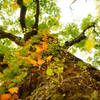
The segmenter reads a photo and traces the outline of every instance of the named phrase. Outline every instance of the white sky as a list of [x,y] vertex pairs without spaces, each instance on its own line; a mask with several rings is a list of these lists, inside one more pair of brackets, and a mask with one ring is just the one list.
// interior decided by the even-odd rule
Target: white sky
[[73,0],[57,0],[58,2],[57,3],[58,5],[61,9],[61,18],[60,22],[61,22],[65,25],[68,23],[73,21],[73,20],[77,22],[79,22],[85,17],[89,14],[93,14],[91,15],[96,16],[96,12],[95,8],[96,10],[95,0],[86,0],[88,1],[84,0],[78,0],[71,6],[72,10],[71,11],[70,6]]
[[[71,22],[74,21],[78,23],[80,23],[82,19],[88,15],[89,14],[93,15],[91,16],[96,16],[96,2],[95,1],[97,0],[77,0],[72,6],[71,4],[72,2],[74,0],[57,0],[57,5],[60,7],[61,11],[61,17],[60,21],[63,25],[67,25],[66,24]],[[91,53],[85,52],[80,52],[78,49],[76,55],[77,56],[85,61],[86,61],[86,60],[90,55],[92,57],[94,53],[94,51],[93,49]],[[17,18],[19,16],[20,11],[18,10],[15,15]],[[70,9],[70,4],[71,6],[71,7]],[[0,23],[2,24],[1,21]],[[16,16],[17,14],[18,16]],[[72,11],[71,9],[72,8]]]
[[[74,0],[56,0],[58,1],[57,4],[61,9],[61,17],[60,21],[64,26],[68,23],[72,22],[73,21],[77,23],[80,23],[84,17],[88,16],[88,14],[91,14],[92,16],[96,16],[96,2],[95,1],[97,0],[77,0],[72,6],[71,4],[72,2]],[[86,61],[88,57],[93,57],[95,50],[94,49],[90,52],[80,52],[80,50],[78,49],[76,54],[75,55],[80,58],[84,61],[86,62],[88,61]],[[70,4],[71,6],[71,7],[70,9]],[[71,9],[72,8],[72,11]]]

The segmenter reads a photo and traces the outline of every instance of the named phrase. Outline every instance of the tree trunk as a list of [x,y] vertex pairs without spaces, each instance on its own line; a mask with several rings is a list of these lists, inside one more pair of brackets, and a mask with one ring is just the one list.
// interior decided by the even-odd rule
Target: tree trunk
[[[37,75],[34,74],[32,72],[20,86],[20,94],[19,92],[20,98],[24,98],[26,97],[33,100],[93,100],[99,100],[100,98],[100,71],[95,68],[89,64],[88,64],[84,62],[78,58],[74,56],[68,52],[60,51],[60,58],[59,58],[61,62],[59,62],[64,64],[63,65],[64,69],[62,74],[57,76],[58,75],[51,76],[53,77],[47,78],[47,76],[42,72],[44,71],[40,72],[43,74],[35,76]],[[52,61],[49,63],[53,63],[55,62],[52,58]],[[62,59],[65,59],[63,63],[62,61]],[[41,66],[44,67],[42,66],[46,67],[46,65]]]

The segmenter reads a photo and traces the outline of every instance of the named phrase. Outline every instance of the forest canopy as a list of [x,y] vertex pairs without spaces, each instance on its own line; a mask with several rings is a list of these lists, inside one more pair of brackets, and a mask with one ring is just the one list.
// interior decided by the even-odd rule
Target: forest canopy
[[[6,97],[11,98],[15,98],[11,100],[19,99],[18,98],[18,93],[24,92],[22,90],[22,83],[26,78],[30,76],[30,72],[32,76],[34,74],[41,76],[43,75],[43,80],[45,76],[45,78],[50,79],[54,82],[59,85],[62,79],[62,74],[64,73],[64,69],[66,69],[64,63],[66,59],[68,56],[65,56],[66,58],[62,57],[66,52],[70,52],[73,55],[77,52],[78,48],[79,49],[81,53],[82,51],[91,53],[93,49],[94,51],[94,57],[88,57],[87,61],[92,63],[88,67],[92,65],[94,69],[100,66],[100,12],[100,4],[99,0],[96,0],[97,14],[96,18],[91,15],[90,14],[81,21],[80,25],[78,25],[73,21],[72,23],[68,23],[63,29],[63,26],[59,21],[61,17],[60,13],[60,9],[57,5],[55,0],[0,0],[0,92],[2,100],[5,98],[8,100]],[[68,58],[69,62],[66,63],[70,66],[70,67],[75,65],[76,66],[80,66],[80,70],[84,65],[84,71],[87,67],[87,65],[77,58],[77,59],[73,56],[70,57],[74,58],[72,60]],[[28,93],[24,94],[26,96],[22,96],[24,97],[29,95],[29,91]],[[72,4],[75,3],[76,0],[72,0]],[[37,89],[35,93],[38,93],[39,89]],[[92,93],[96,94],[98,92],[96,91]],[[31,82],[36,81],[35,78]],[[52,100],[57,100],[55,99],[49,99]],[[64,99],[60,99],[58,100],[62,100]],[[89,76],[88,79],[90,78]],[[33,94],[36,95],[38,94]]]

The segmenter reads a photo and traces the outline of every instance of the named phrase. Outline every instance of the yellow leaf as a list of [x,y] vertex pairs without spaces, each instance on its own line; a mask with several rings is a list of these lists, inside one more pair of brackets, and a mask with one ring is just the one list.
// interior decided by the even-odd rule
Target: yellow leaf
[[30,3],[33,1],[31,0],[24,0],[24,2],[25,4]]
[[95,44],[95,40],[93,39],[87,39],[85,43],[85,48],[89,53],[92,49],[93,47],[94,49]]
[[52,55],[47,57],[47,62],[50,61],[51,61]]
[[13,11],[16,11],[18,8],[19,7],[17,3],[16,2],[15,0],[11,5]]
[[8,90],[11,94],[18,93],[19,88],[17,87],[13,87]]
[[63,73],[63,69],[65,68],[62,67],[58,67],[58,71],[57,69],[58,74],[59,74]]

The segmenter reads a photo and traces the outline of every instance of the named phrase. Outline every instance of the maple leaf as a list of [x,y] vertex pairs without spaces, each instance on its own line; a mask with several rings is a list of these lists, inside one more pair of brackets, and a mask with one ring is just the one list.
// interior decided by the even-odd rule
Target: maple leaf
[[42,60],[42,56],[39,55],[38,58],[38,64],[41,65],[46,61]]
[[17,87],[13,87],[8,90],[11,94],[18,93],[19,88]]

